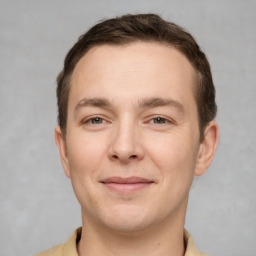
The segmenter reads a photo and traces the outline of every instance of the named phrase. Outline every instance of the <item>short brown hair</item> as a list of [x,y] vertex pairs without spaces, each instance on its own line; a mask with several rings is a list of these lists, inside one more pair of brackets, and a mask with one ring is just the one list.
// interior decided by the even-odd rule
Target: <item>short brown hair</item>
[[70,79],[76,65],[79,61],[92,47],[104,44],[117,45],[123,45],[138,41],[149,42],[155,42],[173,46],[187,57],[197,73],[197,86],[195,94],[197,105],[199,120],[200,137],[203,138],[204,129],[209,122],[215,118],[217,110],[215,99],[215,90],[213,82],[209,63],[205,55],[201,50],[195,40],[186,30],[175,24],[164,20],[156,14],[144,14],[130,15],[130,14],[99,22],[78,39],[77,43],[71,48],[66,57],[64,63],[64,67],[57,78],[58,121],[58,122],[65,136],[66,131],[68,100],[70,88]]

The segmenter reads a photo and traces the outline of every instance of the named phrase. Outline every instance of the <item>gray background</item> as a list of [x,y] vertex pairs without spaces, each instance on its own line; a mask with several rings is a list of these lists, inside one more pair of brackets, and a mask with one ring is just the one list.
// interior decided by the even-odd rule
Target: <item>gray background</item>
[[256,191],[255,187],[256,173],[256,89],[255,81],[256,67],[256,1],[219,0],[211,1],[204,0],[180,1],[163,0],[125,1],[104,0],[84,1],[53,0],[43,1],[28,1],[0,0],[0,150],[0,198],[1,202],[0,256],[31,255],[66,240],[73,230],[81,224],[79,206],[73,194],[70,182],[63,174],[54,140],[54,129],[56,121],[55,78],[62,67],[64,57],[67,51],[82,33],[99,20],[126,13],[154,12],[187,28],[196,38],[208,56],[211,64],[217,92],[217,102],[219,107],[218,120],[221,134],[219,146],[213,164],[204,176],[196,179],[191,192],[186,227],[193,235],[199,248],[214,256],[256,256],[255,234],[256,222]]

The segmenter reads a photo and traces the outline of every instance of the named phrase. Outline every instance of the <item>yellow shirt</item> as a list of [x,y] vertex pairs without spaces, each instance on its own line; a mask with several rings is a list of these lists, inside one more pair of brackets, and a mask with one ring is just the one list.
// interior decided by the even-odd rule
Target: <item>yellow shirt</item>
[[[81,228],[78,228],[69,238],[65,243],[55,246],[52,248],[35,255],[36,256],[78,256],[77,247],[77,240],[78,242],[81,236]],[[186,251],[184,256],[206,256],[208,255],[203,253],[199,251],[198,251],[193,240],[193,239],[189,233],[185,230],[184,235],[185,233],[185,240],[187,245],[186,247]]]

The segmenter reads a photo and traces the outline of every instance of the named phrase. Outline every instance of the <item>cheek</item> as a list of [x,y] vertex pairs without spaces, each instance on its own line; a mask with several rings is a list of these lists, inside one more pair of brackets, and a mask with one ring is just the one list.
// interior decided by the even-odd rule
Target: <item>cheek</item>
[[94,189],[97,182],[98,170],[101,170],[101,159],[103,156],[103,148],[101,147],[102,143],[93,139],[93,136],[81,136],[84,134],[78,133],[73,133],[72,136],[67,137],[67,150],[69,166],[71,178],[72,185],[77,198],[81,205],[87,208],[92,204],[98,205],[97,197],[92,196],[92,192]]
[[[161,173],[160,174],[164,180],[165,179],[169,178],[173,180],[178,181],[178,179],[183,180],[189,177],[189,180],[193,176],[196,160],[196,154],[197,150],[195,144],[190,136],[184,136],[176,134],[168,134],[164,136],[159,136],[155,141],[154,145],[148,141],[147,149],[149,157],[153,163]],[[151,140],[152,143],[152,137]]]
[[160,191],[155,198],[155,204],[159,204],[160,202],[158,214],[164,214],[172,212],[186,206],[186,202],[191,185],[193,180],[194,174],[194,170],[196,161],[195,156],[195,148],[192,140],[188,138],[184,139],[184,136],[172,135],[169,134],[169,136],[163,136],[166,137],[162,139],[158,138],[154,144],[154,146],[148,147],[148,155],[150,159],[150,164],[155,166],[158,172],[159,176],[159,187]]
[[97,171],[99,169],[99,165],[104,155],[105,150],[103,146],[104,142],[103,138],[95,140],[93,136],[84,136],[80,133],[74,133],[69,139],[67,142],[67,151],[71,174],[86,176],[83,179]]

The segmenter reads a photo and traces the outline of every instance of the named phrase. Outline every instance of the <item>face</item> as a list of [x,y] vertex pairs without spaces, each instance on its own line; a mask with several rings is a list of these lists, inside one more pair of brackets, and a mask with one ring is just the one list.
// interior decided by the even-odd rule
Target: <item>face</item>
[[72,75],[68,107],[68,112],[66,136],[64,141],[60,128],[56,127],[56,141],[59,147],[63,166],[67,176],[71,178],[75,193],[82,208],[83,221],[96,224],[116,230],[130,231],[144,229],[151,226],[174,221],[180,216],[185,216],[188,194],[194,175],[201,175],[209,164],[202,160],[207,147],[199,139],[199,129],[196,103],[194,98],[195,80],[195,73],[189,61],[178,51],[174,48],[152,43],[144,43],[140,42],[122,46],[113,46],[105,45],[92,48],[78,63]]

